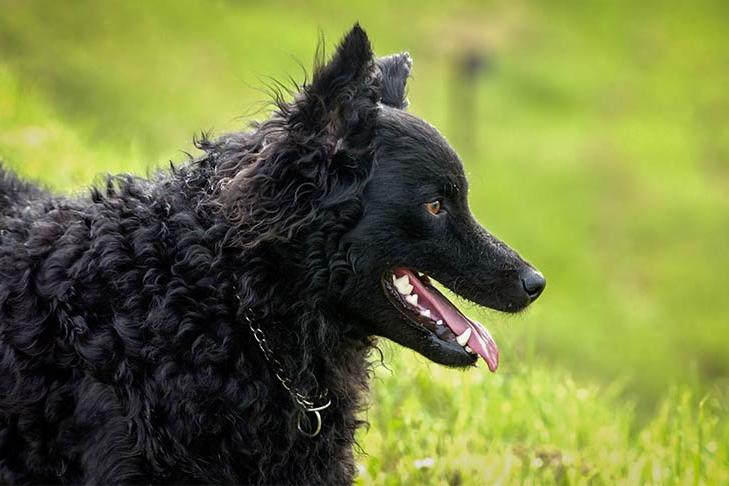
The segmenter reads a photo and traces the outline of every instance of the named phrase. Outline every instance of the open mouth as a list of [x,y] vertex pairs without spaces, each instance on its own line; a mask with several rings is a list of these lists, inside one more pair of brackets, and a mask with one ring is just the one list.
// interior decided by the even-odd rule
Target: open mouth
[[383,286],[390,301],[410,321],[443,342],[451,345],[455,343],[462,347],[464,351],[476,357],[480,356],[487,364],[490,371],[494,372],[498,368],[499,354],[497,345],[485,327],[481,324],[468,318],[462,313],[440,292],[432,285],[429,277],[399,266],[383,277]]

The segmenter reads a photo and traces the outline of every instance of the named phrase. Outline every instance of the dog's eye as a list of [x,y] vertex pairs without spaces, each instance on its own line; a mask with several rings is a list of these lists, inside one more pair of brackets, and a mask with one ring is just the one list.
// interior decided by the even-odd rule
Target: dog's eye
[[441,212],[442,206],[442,204],[440,200],[435,200],[425,204],[425,207],[428,212],[433,215],[437,215]]

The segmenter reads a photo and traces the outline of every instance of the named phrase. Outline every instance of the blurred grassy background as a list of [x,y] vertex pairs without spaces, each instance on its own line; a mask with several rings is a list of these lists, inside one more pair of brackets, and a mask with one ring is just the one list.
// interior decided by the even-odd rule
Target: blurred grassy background
[[471,204],[480,221],[540,268],[549,279],[546,294],[526,313],[515,317],[471,308],[486,321],[502,348],[502,369],[493,377],[482,369],[465,374],[436,367],[408,351],[386,347],[389,370],[378,369],[369,433],[363,434],[362,480],[376,482],[422,481],[479,483],[481,477],[532,481],[729,481],[729,427],[726,419],[729,391],[729,251],[729,4],[723,1],[667,2],[444,2],[238,2],[28,1],[0,0],[0,158],[18,171],[62,190],[82,190],[99,172],[147,171],[170,160],[182,160],[196,131],[241,129],[249,118],[265,116],[265,77],[303,79],[301,64],[309,68],[320,29],[331,46],[357,19],[363,24],[379,54],[408,50],[416,61],[410,87],[411,110],[440,128],[462,154],[471,182]]

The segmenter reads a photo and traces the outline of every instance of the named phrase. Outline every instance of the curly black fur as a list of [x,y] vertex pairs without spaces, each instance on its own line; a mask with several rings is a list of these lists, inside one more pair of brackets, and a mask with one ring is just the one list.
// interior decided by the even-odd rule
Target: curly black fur
[[[280,101],[272,117],[249,131],[197,142],[206,155],[185,165],[146,179],[125,175],[108,178],[104,189],[93,189],[89,197],[70,198],[51,195],[4,170],[0,171],[0,483],[282,483],[339,484],[351,482],[355,471],[352,449],[368,381],[368,353],[375,343],[373,335],[384,335],[429,355],[418,336],[376,329],[356,306],[346,304],[356,295],[376,295],[380,274],[394,256],[382,256],[375,265],[372,234],[358,240],[356,228],[364,231],[373,212],[369,187],[384,187],[390,182],[373,180],[374,167],[393,147],[392,136],[403,139],[403,152],[447,156],[455,185],[463,179],[454,154],[431,128],[398,110],[405,107],[405,84],[412,62],[407,54],[374,60],[366,34],[355,25],[329,63],[319,62],[313,77],[289,102]],[[296,389],[313,396],[325,390],[333,405],[324,411],[321,435],[310,439],[296,430],[301,411],[274,375],[275,369],[263,355],[242,317],[249,308]],[[506,265],[495,269],[511,276],[519,261],[511,250],[491,245]],[[383,300],[374,301],[371,315],[395,322],[401,317]],[[482,256],[486,239],[463,239]],[[464,283],[464,294],[482,303],[491,293],[474,294]],[[407,130],[426,134],[422,140],[407,137]],[[448,364],[449,355],[433,354],[432,359]],[[387,229],[387,215],[376,225]],[[430,151],[428,143],[444,145]]]

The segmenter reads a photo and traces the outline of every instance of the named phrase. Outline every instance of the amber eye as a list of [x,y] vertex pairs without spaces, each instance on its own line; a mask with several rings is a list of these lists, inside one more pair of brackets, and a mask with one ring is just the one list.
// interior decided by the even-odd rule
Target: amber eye
[[436,215],[440,213],[442,204],[440,200],[437,200],[426,203],[425,206],[426,210],[433,215]]

